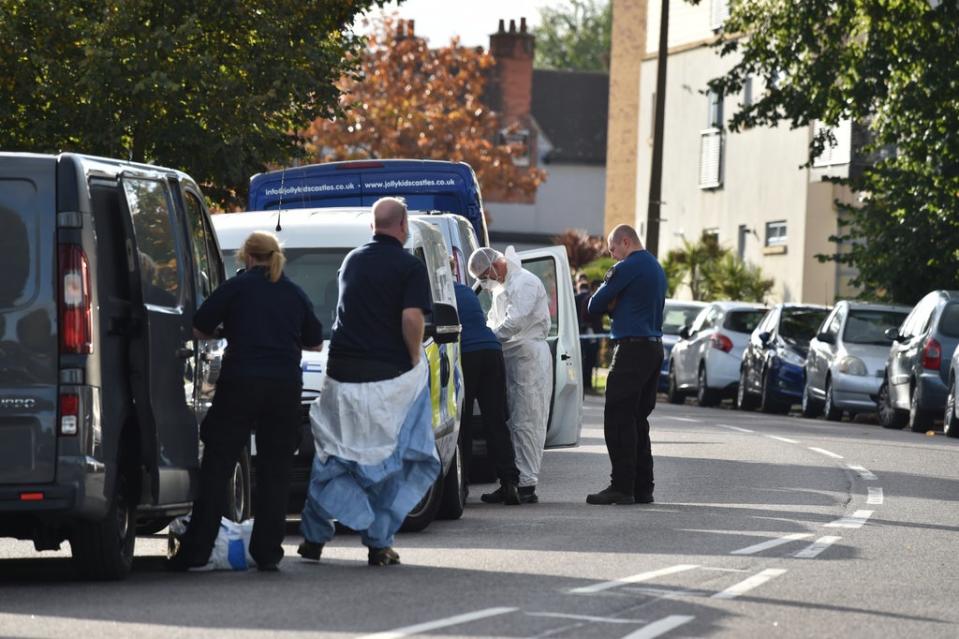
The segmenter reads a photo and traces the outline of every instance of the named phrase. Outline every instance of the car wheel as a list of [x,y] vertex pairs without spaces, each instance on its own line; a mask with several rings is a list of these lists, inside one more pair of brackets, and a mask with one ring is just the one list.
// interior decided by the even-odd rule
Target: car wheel
[[760,403],[760,407],[763,412],[770,413],[776,413],[780,414],[788,412],[788,405],[774,397],[770,385],[771,381],[767,370],[763,374],[762,379]]
[[920,396],[920,386],[917,385],[912,391],[910,399],[910,408],[908,414],[908,425],[913,432],[926,432],[932,426],[932,419],[929,412],[920,408],[921,397]]
[[132,567],[136,534],[136,510],[138,493],[134,484],[135,469],[121,467],[118,472],[108,513],[102,521],[76,523],[70,538],[71,554],[77,569],[84,578],[99,580],[115,580],[126,578]]
[[804,385],[801,403],[801,412],[803,417],[812,418],[818,417],[821,413],[822,409],[821,403],[814,399],[811,395],[808,379]]
[[878,412],[880,425],[884,428],[891,429],[902,429],[905,425],[907,416],[906,412],[895,408],[892,404],[892,400],[888,385],[888,381],[884,381],[880,387],[878,401]]
[[421,500],[408,514],[403,523],[400,530],[404,532],[418,532],[424,530],[436,518],[442,498],[443,486],[446,477],[441,475],[430,488]]
[[444,480],[442,494],[439,509],[439,519],[454,520],[461,518],[464,510],[467,498],[468,486],[462,462],[462,443],[458,443],[452,462]]
[[830,421],[842,421],[843,410],[835,406],[831,383],[831,379],[827,378],[825,392],[825,400],[823,408],[823,413],[825,418]]
[[956,417],[956,382],[954,379],[950,385],[944,415],[944,434],[951,437],[959,438],[959,418]]
[[753,410],[756,406],[756,400],[748,390],[746,382],[747,376],[745,366],[741,370],[740,377],[737,389],[736,402],[737,408],[741,410]]
[[706,407],[714,406],[719,403],[720,399],[718,392],[708,387],[708,382],[705,364],[701,363],[699,369],[697,391],[697,402],[699,406]]
[[252,492],[251,479],[251,465],[249,453],[245,448],[235,466],[234,471],[227,488],[227,508],[225,512],[226,517],[235,522],[241,522],[251,518],[252,514],[251,496]]
[[685,401],[685,396],[678,388],[673,365],[670,363],[668,378],[667,400],[673,404],[683,404]]

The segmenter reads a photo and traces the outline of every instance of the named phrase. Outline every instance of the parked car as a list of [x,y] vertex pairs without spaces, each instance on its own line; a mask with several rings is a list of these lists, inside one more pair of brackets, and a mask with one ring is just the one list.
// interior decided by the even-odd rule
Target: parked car
[[[188,175],[171,169],[73,154],[51,155],[0,153],[0,249],[5,270],[0,285],[0,536],[32,540],[37,550],[56,550],[67,539],[80,573],[91,578],[121,578],[131,570],[137,528],[154,531],[191,508],[199,475],[200,445],[197,427],[211,404],[223,346],[221,340],[196,340],[191,327],[196,308],[223,279],[223,267],[202,192]],[[248,486],[241,486],[230,493],[248,499]]]
[[828,420],[841,421],[844,410],[853,413],[876,410],[880,389],[885,373],[885,365],[892,339],[886,335],[886,331],[897,328],[909,312],[909,307],[870,304],[840,300],[824,321],[815,338],[811,340],[805,366],[805,381],[801,404],[804,417],[815,417],[823,414]]
[[959,349],[955,349],[949,366],[948,381],[948,390],[946,403],[944,413],[944,434],[950,437],[959,437],[959,406],[957,406],[957,379],[959,376]]
[[800,304],[779,304],[770,309],[751,335],[742,358],[736,401],[737,407],[744,410],[753,409],[757,404],[765,412],[788,412],[791,405],[801,401],[804,385],[804,368],[810,340],[814,337],[830,309],[824,306]]
[[695,393],[700,406],[711,406],[716,404],[725,396],[734,394],[739,380],[740,362],[750,334],[768,310],[760,304],[724,301],[711,303],[701,311],[692,324],[680,328],[680,338],[671,351],[668,366],[668,400],[672,403],[682,403],[686,395]]
[[680,331],[685,327],[691,326],[699,314],[708,304],[704,302],[694,301],[682,301],[671,299],[666,299],[663,313],[662,338],[664,356],[660,374],[659,387],[659,392],[667,392],[669,383],[669,359],[673,346],[680,340]]
[[888,354],[884,382],[880,390],[880,423],[887,428],[901,428],[907,424],[914,432],[924,432],[930,428],[935,418],[944,414],[947,397],[951,361],[959,339],[959,291],[938,290],[929,293],[918,302],[898,329],[891,329],[886,333],[893,341]]

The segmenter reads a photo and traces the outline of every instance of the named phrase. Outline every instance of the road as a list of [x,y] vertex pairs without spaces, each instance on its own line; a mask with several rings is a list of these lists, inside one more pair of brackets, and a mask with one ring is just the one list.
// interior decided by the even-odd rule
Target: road
[[140,537],[134,574],[123,583],[86,583],[73,580],[67,552],[35,554],[30,543],[0,540],[0,636],[23,637],[380,637],[566,637],[580,639],[679,637],[959,637],[959,570],[955,559],[959,537],[959,440],[882,429],[874,423],[840,423],[659,403],[652,419],[657,484],[655,505],[588,507],[584,495],[605,486],[609,466],[602,437],[602,399],[589,397],[586,404],[582,446],[546,452],[538,505],[515,507],[484,505],[477,499],[486,486],[474,486],[463,520],[436,523],[423,533],[400,535],[396,544],[405,565],[384,569],[367,568],[365,551],[356,535],[340,535],[326,550],[322,564],[301,563],[294,553],[299,537],[289,536],[280,574],[240,573],[170,574],[163,572],[164,536]]

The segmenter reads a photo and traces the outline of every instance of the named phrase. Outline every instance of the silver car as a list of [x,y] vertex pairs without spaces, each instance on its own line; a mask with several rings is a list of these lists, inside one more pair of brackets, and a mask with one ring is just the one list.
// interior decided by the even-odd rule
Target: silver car
[[839,301],[823,322],[816,337],[811,340],[805,367],[805,383],[802,398],[802,414],[808,418],[823,415],[829,420],[840,421],[845,410],[851,413],[875,411],[892,339],[885,335],[887,329],[899,327],[909,312],[909,307]]

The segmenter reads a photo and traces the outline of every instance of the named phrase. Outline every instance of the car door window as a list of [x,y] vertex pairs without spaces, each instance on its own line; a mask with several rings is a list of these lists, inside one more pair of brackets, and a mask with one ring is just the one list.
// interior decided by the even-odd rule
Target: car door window
[[523,267],[538,277],[543,284],[546,290],[551,323],[548,337],[554,337],[558,335],[559,327],[558,288],[557,284],[556,265],[553,257],[545,257],[523,261]]
[[690,334],[693,335],[698,332],[702,329],[706,321],[711,309],[710,308],[706,308],[701,311],[692,324],[690,331]]
[[843,319],[843,314],[839,311],[837,311],[828,325],[825,331],[826,334],[835,339],[839,334]]
[[166,183],[162,181],[143,178],[124,178],[123,185],[133,223],[140,263],[141,283],[144,303],[164,307],[178,307],[180,298],[181,267],[177,251],[172,201]]
[[205,221],[202,208],[198,200],[192,193],[187,192],[183,195],[189,226],[194,259],[196,266],[195,280],[196,290],[196,304],[198,308],[219,285],[219,272],[211,255],[210,248],[213,243],[210,233]]

